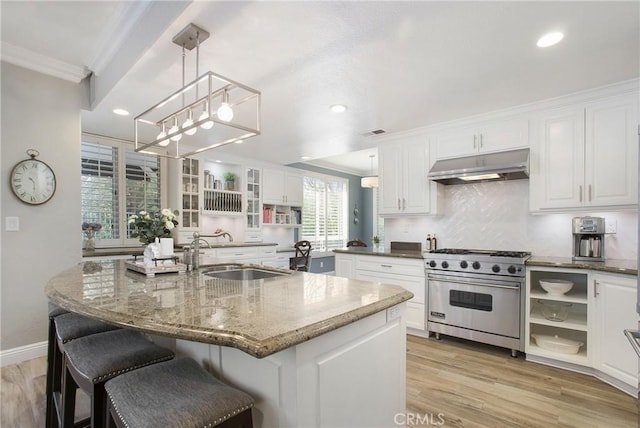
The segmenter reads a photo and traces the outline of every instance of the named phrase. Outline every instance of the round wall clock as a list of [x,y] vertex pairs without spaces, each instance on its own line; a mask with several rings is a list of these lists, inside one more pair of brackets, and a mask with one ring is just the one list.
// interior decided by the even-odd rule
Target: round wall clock
[[35,205],[40,205],[50,200],[54,195],[56,188],[56,179],[53,170],[45,163],[39,160],[35,159],[40,153],[36,150],[30,149],[26,151],[30,158],[19,162],[15,165],[11,173],[10,180],[11,187],[15,195],[22,201],[28,204]]

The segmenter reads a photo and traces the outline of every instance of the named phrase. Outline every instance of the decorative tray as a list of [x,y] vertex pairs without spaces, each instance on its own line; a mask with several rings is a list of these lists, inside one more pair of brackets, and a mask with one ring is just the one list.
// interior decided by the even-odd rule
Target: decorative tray
[[153,277],[157,274],[166,273],[185,273],[187,269],[186,265],[178,262],[178,256],[162,257],[152,259],[154,263],[153,265],[145,265],[140,256],[140,261],[135,255],[133,260],[126,260],[125,263],[126,268],[133,271],[144,274],[148,277]]

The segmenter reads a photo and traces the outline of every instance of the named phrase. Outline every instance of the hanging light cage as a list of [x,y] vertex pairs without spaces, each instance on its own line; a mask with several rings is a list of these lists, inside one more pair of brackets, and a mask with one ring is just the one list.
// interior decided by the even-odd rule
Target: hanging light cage
[[[177,159],[189,157],[201,152],[250,138],[260,134],[261,93],[255,89],[213,72],[209,71],[198,77],[145,111],[134,119],[135,151]],[[190,51],[210,34],[191,23],[172,40]],[[183,64],[183,83],[184,81],[184,62]]]

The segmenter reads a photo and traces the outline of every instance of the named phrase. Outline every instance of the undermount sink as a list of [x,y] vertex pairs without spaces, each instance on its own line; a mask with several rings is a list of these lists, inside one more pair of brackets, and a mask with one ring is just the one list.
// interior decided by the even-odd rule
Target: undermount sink
[[233,280],[257,280],[286,275],[289,273],[285,272],[281,272],[256,268],[254,267],[233,264],[231,265],[223,265],[212,267],[203,272],[203,274],[215,278]]

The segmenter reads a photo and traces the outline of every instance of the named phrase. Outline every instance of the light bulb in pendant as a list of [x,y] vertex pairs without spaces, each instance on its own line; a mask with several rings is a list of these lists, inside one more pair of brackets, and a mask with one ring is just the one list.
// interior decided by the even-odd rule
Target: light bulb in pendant
[[[209,120],[199,125],[203,129],[210,129],[213,127],[214,123],[213,121]],[[203,111],[198,120],[199,121],[204,120],[209,118],[208,109],[208,108]]]
[[169,145],[170,141],[167,137],[167,135],[165,131],[165,126],[163,122],[161,132],[157,135],[156,139],[159,140],[163,140],[158,143],[159,146],[165,147]]
[[[193,116],[191,111],[189,111],[188,118],[184,121],[182,125],[182,129],[186,128],[193,125]],[[195,127],[188,130],[184,131],[184,134],[189,136],[194,135],[197,131],[197,127]]]
[[220,106],[216,112],[218,119],[225,122],[230,122],[233,118],[234,114],[232,109],[228,102],[228,92],[225,90],[222,95],[222,102]]
[[177,125],[177,117],[174,121],[174,125],[169,129],[168,134],[170,135],[170,139],[173,141],[178,142],[182,138],[182,134],[178,131],[180,130],[178,126]]

